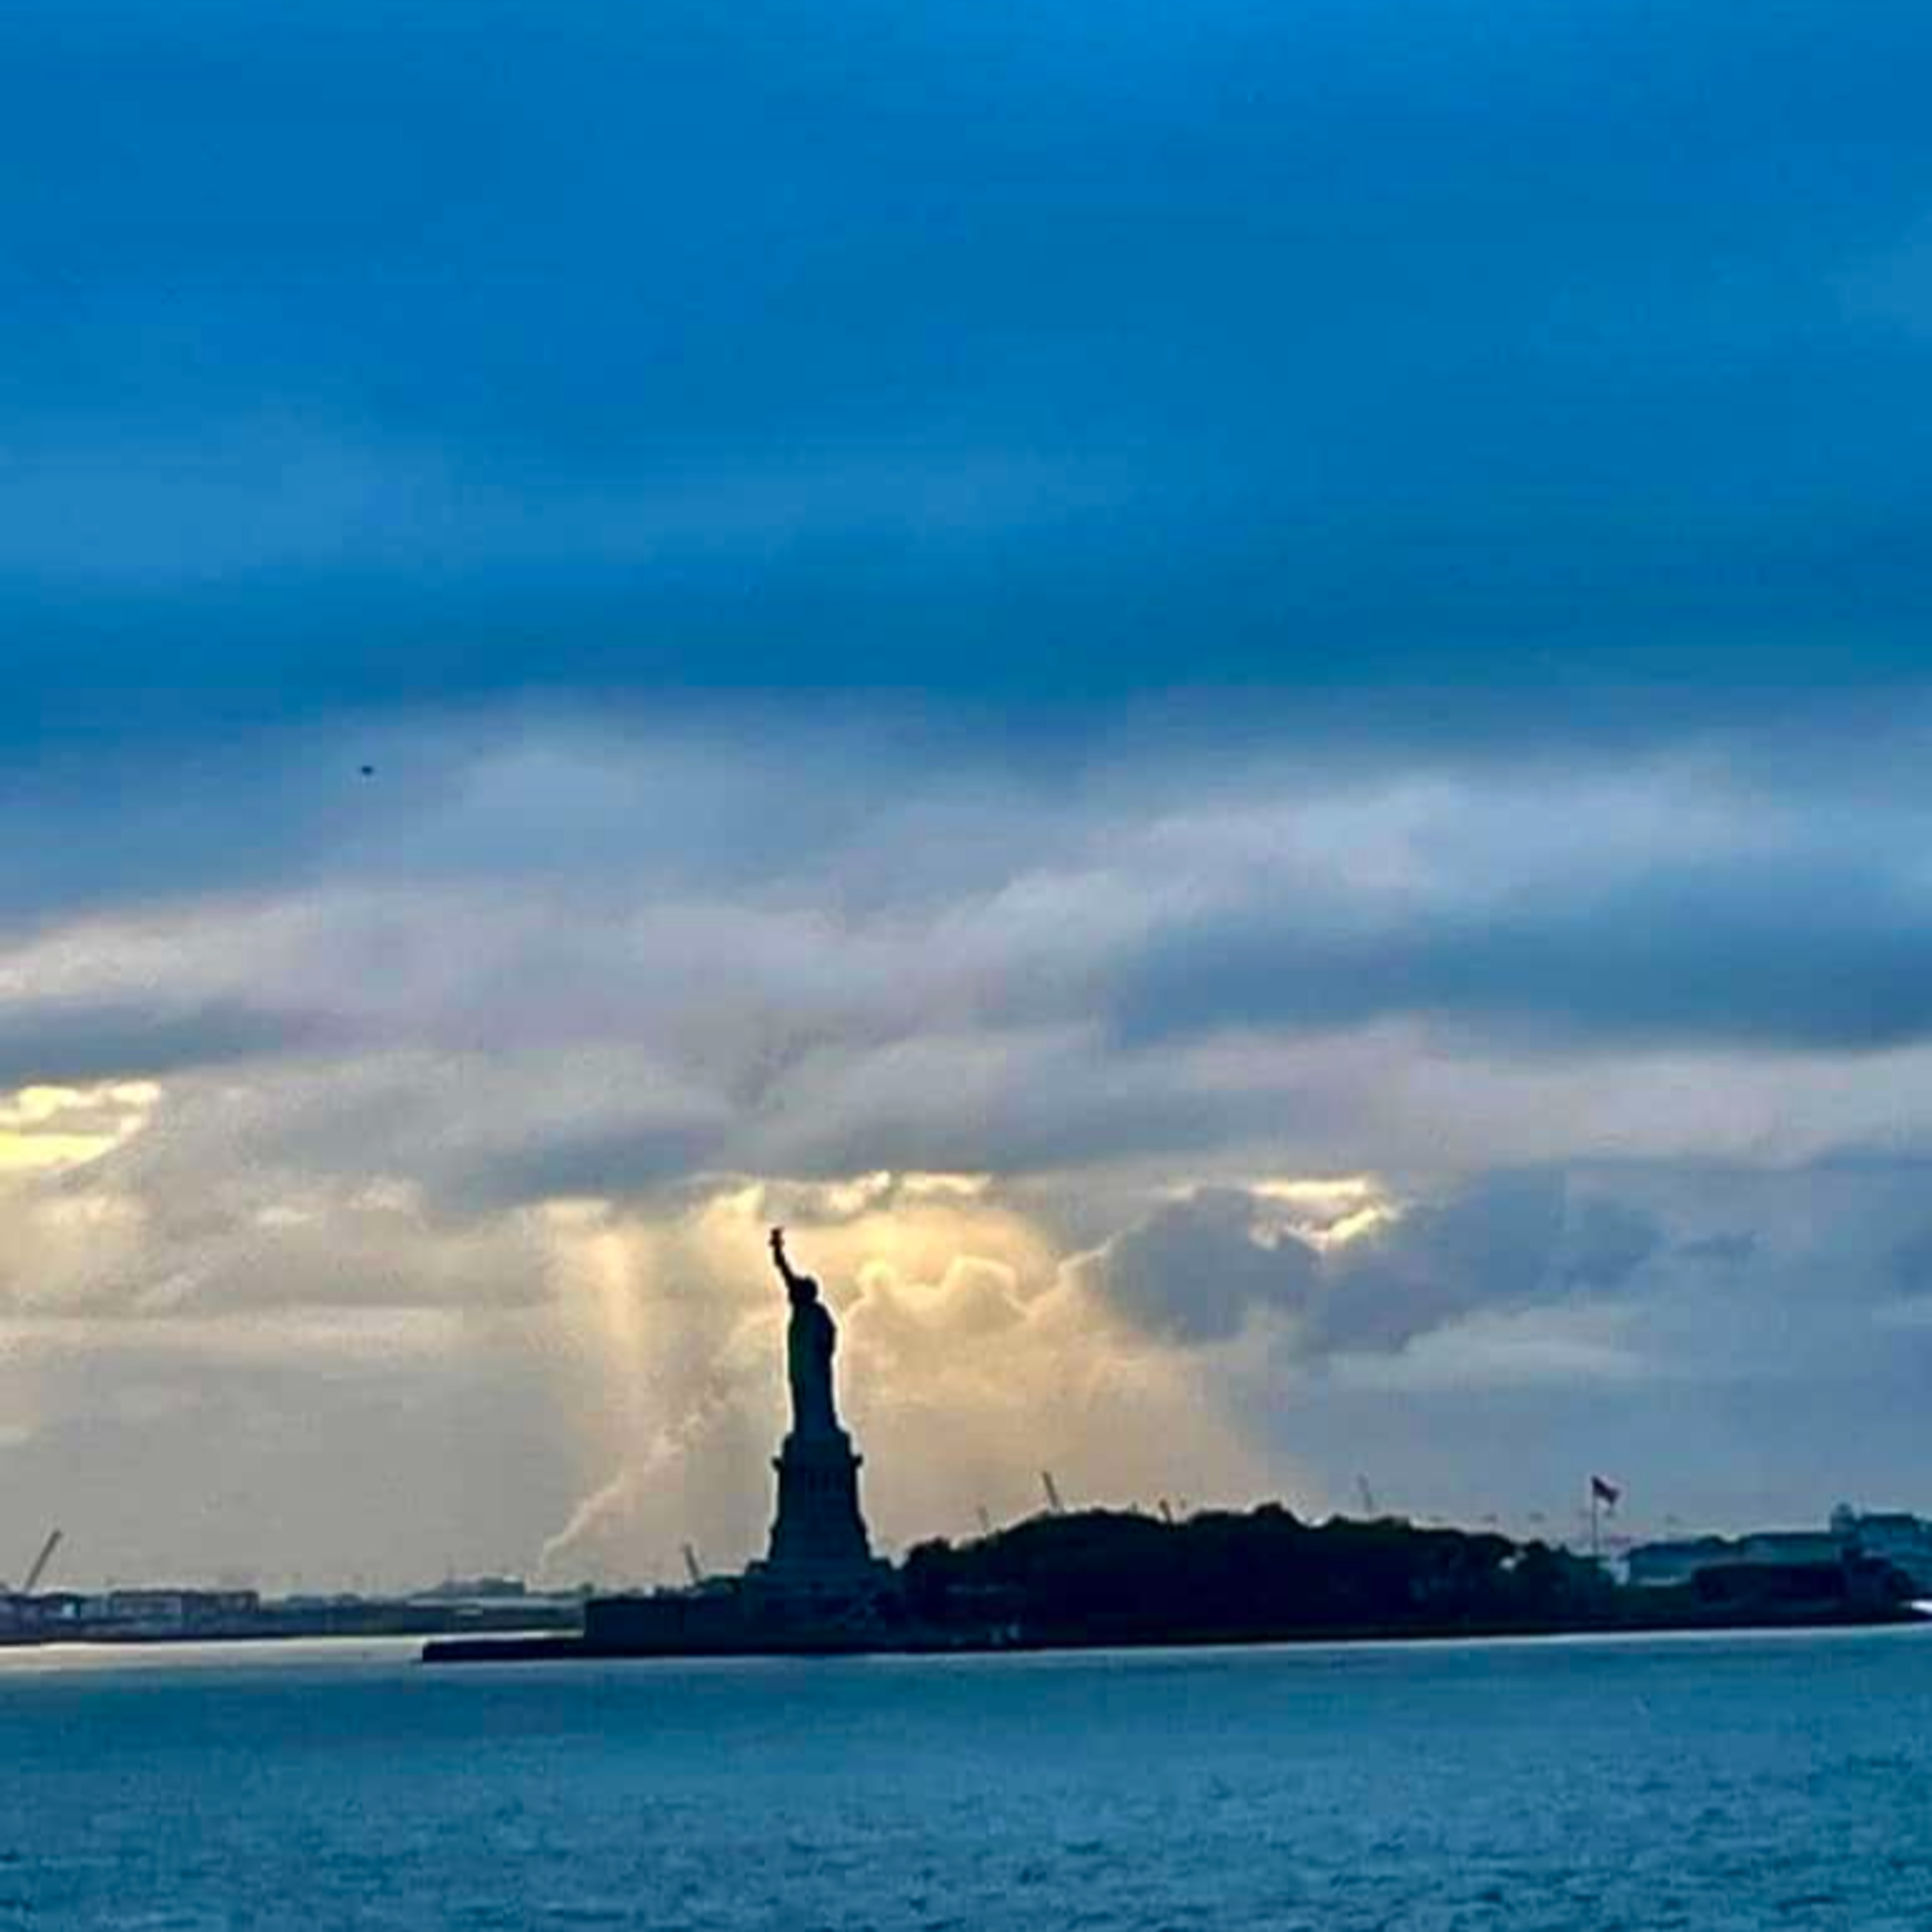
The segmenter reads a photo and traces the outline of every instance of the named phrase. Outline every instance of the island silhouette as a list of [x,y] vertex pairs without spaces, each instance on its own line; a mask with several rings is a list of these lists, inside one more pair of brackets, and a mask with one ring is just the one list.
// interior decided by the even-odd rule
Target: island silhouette
[[1179,1520],[1129,1510],[1058,1508],[959,1544],[936,1538],[919,1543],[896,1567],[873,1554],[858,1492],[862,1459],[838,1418],[835,1371],[838,1328],[816,1279],[793,1266],[782,1228],[772,1228],[768,1246],[789,1303],[784,1353],[791,1424],[773,1461],[777,1496],[766,1556],[736,1576],[694,1577],[688,1587],[590,1598],[580,1634],[432,1641],[425,1660],[447,1663],[538,1658],[846,1653],[1552,1634],[1580,1631],[1912,1621],[1910,1580],[1888,1564],[1849,1554],[1836,1563],[1732,1564],[1666,1588],[1620,1586],[1598,1559],[1546,1544],[1384,1516],[1308,1523],[1276,1502],[1240,1512],[1209,1510]]

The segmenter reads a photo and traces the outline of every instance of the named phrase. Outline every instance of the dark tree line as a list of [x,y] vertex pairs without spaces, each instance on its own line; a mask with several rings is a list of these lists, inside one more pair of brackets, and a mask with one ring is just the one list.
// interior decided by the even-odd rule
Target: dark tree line
[[1005,1622],[1035,1641],[1100,1642],[1316,1634],[1557,1628],[1609,1619],[1615,1591],[1595,1565],[1538,1543],[1521,1546],[1501,1535],[1417,1527],[1400,1520],[1306,1522],[1272,1504],[1246,1514],[1210,1513],[1172,1524],[1136,1514],[1096,1511],[1036,1518],[962,1546],[936,1540],[915,1547],[903,1566],[909,1612],[922,1622],[953,1628]]

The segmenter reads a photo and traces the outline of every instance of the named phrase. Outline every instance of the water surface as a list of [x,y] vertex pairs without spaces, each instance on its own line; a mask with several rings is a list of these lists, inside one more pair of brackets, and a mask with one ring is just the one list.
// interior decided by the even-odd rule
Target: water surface
[[11,1790],[0,1813],[0,1928],[648,1926],[706,1928],[1361,1928],[1912,1927],[1932,1925],[1932,1632],[1310,1648],[992,1658],[420,1668],[410,1646],[313,1645],[200,1652],[0,1653],[0,1754]]

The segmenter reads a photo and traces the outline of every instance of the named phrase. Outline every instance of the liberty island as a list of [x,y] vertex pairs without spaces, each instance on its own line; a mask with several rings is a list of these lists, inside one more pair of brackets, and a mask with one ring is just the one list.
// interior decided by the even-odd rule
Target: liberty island
[[772,1461],[776,1498],[765,1554],[734,1576],[694,1576],[689,1587],[590,1598],[579,1634],[432,1641],[423,1654],[432,1663],[558,1658],[926,1652],[1879,1624],[1915,1620],[1909,1580],[1850,1544],[1827,1562],[1747,1564],[1661,1588],[1618,1586],[1594,1558],[1492,1533],[1416,1526],[1402,1518],[1305,1522],[1278,1504],[1159,1519],[1134,1510],[1052,1510],[956,1546],[936,1539],[916,1545],[898,1566],[874,1555],[860,1498],[861,1456],[839,1418],[836,1390],[837,1324],[816,1279],[793,1264],[783,1228],[771,1229],[768,1247],[788,1304],[783,1358],[790,1422]]

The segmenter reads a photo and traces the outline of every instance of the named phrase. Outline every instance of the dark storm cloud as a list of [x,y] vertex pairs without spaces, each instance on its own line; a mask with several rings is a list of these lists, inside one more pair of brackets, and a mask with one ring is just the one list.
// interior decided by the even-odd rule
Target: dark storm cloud
[[1661,1244],[1661,1229],[1643,1208],[1580,1188],[1560,1170],[1499,1172],[1480,1177],[1445,1199],[1412,1205],[1397,1217],[1324,1252],[1289,1231],[1265,1232],[1267,1203],[1241,1189],[1206,1189],[1160,1208],[1112,1243],[1096,1262],[1096,1282],[1110,1302],[1149,1331],[1189,1344],[1228,1340],[1257,1312],[1294,1318],[1298,1352],[1310,1359],[1347,1352],[1389,1353],[1427,1333],[1478,1311],[1518,1308],[1538,1300],[1622,1288]]
[[1588,1290],[1615,1288],[1659,1250],[1664,1237],[1651,1215],[1625,1202],[1598,1197],[1585,1200],[1573,1213],[1564,1248],[1559,1257],[1558,1273],[1564,1284]]
[[1930,478],[1915,421],[1930,383],[1912,294],[1932,143],[1916,91],[1932,23],[1907,8],[1868,9],[1855,35],[1828,6],[1652,10],[1610,0],[1558,10],[1222,4],[1146,17],[1068,3],[1022,9],[548,7],[16,2],[0,26],[13,104],[0,135],[7,352],[0,377],[0,595],[13,695],[1,728],[106,743],[206,722],[526,691],[901,689],[1007,701],[1020,728],[1056,705],[1190,686],[1290,686],[1324,730],[1573,730],[1774,706],[1792,684],[1882,685],[1910,674],[1932,593],[1911,512]]
[[1345,905],[1258,902],[1171,923],[1123,968],[1111,998],[1123,1036],[1143,1043],[1231,1028],[1332,1028],[1406,1012],[1492,1034],[1569,1047],[1601,1042],[1705,1041],[1777,1048],[1877,1049],[1924,1038],[1932,1028],[1932,904],[1921,890],[1852,860],[1828,868],[1796,852],[1786,862],[1658,866],[1636,877],[1511,892],[1492,905],[1466,902],[1368,919]]
[[1582,1192],[1560,1171],[1538,1170],[1485,1175],[1444,1202],[1424,1204],[1339,1250],[1314,1341],[1323,1352],[1396,1349],[1416,1336],[1481,1310],[1517,1307],[1540,1298],[1609,1292],[1621,1288],[1660,1244],[1660,1231],[1646,1210],[1627,1203]]
[[1104,1291],[1115,1306],[1149,1330],[1189,1342],[1225,1340],[1237,1334],[1251,1312],[1264,1309],[1291,1315],[1303,1313],[1318,1287],[1318,1257],[1308,1244],[1291,1234],[1257,1238],[1255,1230],[1256,1204],[1252,1196],[1239,1190],[1213,1188],[1161,1209],[1111,1245],[1100,1274]]

